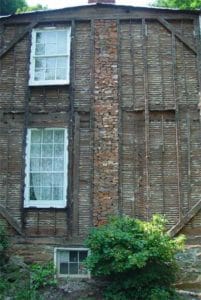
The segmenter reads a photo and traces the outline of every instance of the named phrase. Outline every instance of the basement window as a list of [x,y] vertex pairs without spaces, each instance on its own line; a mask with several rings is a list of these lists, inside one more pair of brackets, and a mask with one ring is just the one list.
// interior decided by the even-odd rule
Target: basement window
[[70,35],[71,31],[70,27],[59,28],[55,27],[49,27],[43,28],[33,29],[32,34],[32,41],[30,61],[30,77],[29,84],[30,86],[39,85],[60,85],[69,84],[70,55]]
[[57,275],[60,277],[69,277],[86,278],[90,277],[90,273],[89,272],[84,265],[83,261],[87,258],[88,254],[88,249],[84,248],[55,248],[54,257],[55,264],[57,271]]
[[50,208],[50,207],[61,208],[66,207],[67,185],[67,172],[68,168],[67,155],[67,129],[61,128],[46,128],[42,129],[36,128],[28,129],[27,135],[26,148],[25,189],[25,201],[24,206],[27,207]]

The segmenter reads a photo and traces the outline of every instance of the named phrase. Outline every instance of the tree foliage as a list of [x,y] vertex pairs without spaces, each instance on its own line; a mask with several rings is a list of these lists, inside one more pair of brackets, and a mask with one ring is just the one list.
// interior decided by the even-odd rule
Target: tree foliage
[[21,8],[19,8],[17,9],[17,13],[32,12],[30,11],[45,10],[49,8],[46,6],[40,5],[42,4],[38,4],[34,6],[25,6]]
[[26,0],[0,0],[0,15],[5,15],[15,13],[18,8],[23,8],[21,7],[27,6]]
[[26,0],[0,0],[0,15],[7,15],[12,14],[18,12],[16,13],[25,12],[30,12],[28,11],[38,10],[47,9],[47,6],[43,6],[40,4],[38,4],[34,6],[28,6]]
[[155,0],[153,3],[154,6],[163,7],[171,8],[188,9],[200,9],[201,7],[201,0]]
[[145,222],[128,217],[114,218],[107,224],[99,227],[92,230],[86,242],[91,251],[86,263],[92,274],[101,278],[106,278],[108,282],[105,292],[105,299],[124,300],[128,299],[139,300],[169,300],[177,299],[174,291],[171,286],[175,279],[177,267],[175,258],[175,254],[183,248],[183,237],[172,239],[165,231],[165,219],[159,216],[154,216],[151,222]]

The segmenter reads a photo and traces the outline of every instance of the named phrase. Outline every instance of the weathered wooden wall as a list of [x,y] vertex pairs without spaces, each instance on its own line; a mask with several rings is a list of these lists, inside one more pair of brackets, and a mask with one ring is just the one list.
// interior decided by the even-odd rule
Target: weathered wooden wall
[[[5,50],[7,45],[20,35],[31,22],[41,22],[40,14],[43,14],[42,23],[49,24],[70,24],[72,29],[70,85],[55,87],[28,87],[28,75],[30,48],[30,30],[0,59],[0,191],[0,203],[14,220],[27,238],[54,238],[51,243],[70,244],[81,243],[91,226],[105,221],[107,215],[113,213],[126,214],[148,220],[153,213],[166,214],[170,228],[179,222],[181,228],[188,223],[184,230],[190,235],[201,232],[199,208],[194,210],[196,216],[190,223],[188,218],[182,219],[200,199],[201,190],[200,117],[198,108],[200,84],[199,62],[200,57],[198,15],[192,13],[136,9],[100,5],[96,6],[78,8],[10,17],[0,25],[1,39],[1,49]],[[23,208],[25,138],[27,127],[58,127],[67,127],[69,132],[69,168],[68,203],[66,209],[49,209]]]
[[[69,238],[74,236],[75,241],[86,235],[91,225],[91,175],[92,171],[91,134],[91,123],[90,119],[91,95],[91,25],[89,21],[83,22],[73,22],[72,27],[72,45],[73,49],[71,63],[71,76],[72,86],[50,87],[28,87],[28,80],[30,45],[30,34],[26,35],[22,40],[1,59],[0,109],[1,114],[0,129],[0,159],[1,163],[0,186],[1,193],[0,198],[0,205],[6,208],[11,217],[16,219],[27,237],[62,237]],[[69,150],[70,163],[68,172],[69,184],[67,209],[51,209],[23,208],[25,150],[26,140],[26,129],[30,127],[67,127],[70,141]],[[3,33],[0,46],[5,47],[14,37],[20,33],[21,27],[9,25],[4,25],[2,29]]]
[[[171,226],[178,222],[199,199],[201,191],[201,187],[199,178],[201,171],[200,156],[198,152],[201,143],[200,138],[200,123],[198,105],[199,83],[196,53],[176,37],[157,20],[145,21],[124,21],[120,23],[120,70],[122,118],[122,190],[123,206],[128,214],[147,219],[154,213],[166,214],[168,221],[168,225]],[[169,23],[195,46],[195,30],[193,20],[175,20]]]

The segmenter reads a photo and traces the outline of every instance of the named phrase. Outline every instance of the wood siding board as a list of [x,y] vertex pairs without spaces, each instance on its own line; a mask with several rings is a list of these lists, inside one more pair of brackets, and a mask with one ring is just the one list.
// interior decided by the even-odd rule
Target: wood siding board
[[87,22],[76,22],[75,33],[75,37],[74,35],[76,46],[74,49],[75,68],[75,72],[74,79],[75,77],[74,89],[75,87],[74,96],[74,104],[75,108],[82,109],[90,110],[90,101],[91,89],[90,85],[91,67],[90,55],[91,37],[91,26],[89,21]]
[[118,92],[119,112],[118,133],[119,131],[119,162],[118,160],[119,168],[119,190],[118,194],[119,196],[118,207],[118,211],[121,216],[123,213],[123,173],[122,169],[123,161],[123,120],[122,101],[122,72],[121,74],[122,66],[121,51],[122,47],[121,30],[121,25],[119,20],[117,20],[117,29],[118,47],[117,51],[118,59],[118,87]]
[[149,144],[149,96],[149,92],[148,73],[147,54],[148,52],[147,45],[147,33],[148,35],[147,28],[147,24],[145,20],[146,19],[142,19],[142,25],[143,45],[143,53],[144,73],[144,91],[145,99],[144,103],[145,115],[145,166],[146,186],[145,188],[146,192],[146,203],[147,215],[147,219],[149,219],[150,215],[150,193],[149,164],[149,151],[150,153]]
[[197,54],[197,50],[194,46],[189,43],[187,39],[176,31],[175,30],[173,26],[162,17],[158,17],[157,20],[173,34],[182,42],[190,49],[196,54]]
[[29,25],[19,34],[6,46],[8,47],[3,48],[0,52],[0,58],[1,58],[9,51],[19,42],[20,42],[20,40],[24,38],[24,37],[27,33],[31,32],[31,30],[39,23],[36,21],[34,21]]
[[73,201],[73,217],[72,215],[73,221],[72,219],[73,225],[73,235],[79,235],[79,211],[79,206],[80,202],[79,195],[79,186],[80,174],[79,170],[80,158],[80,117],[78,113],[75,113],[74,137],[73,150],[73,193],[72,197]]
[[94,167],[93,169],[94,163],[94,159],[93,161],[94,155],[94,134],[93,130],[94,126],[94,86],[95,82],[94,73],[95,67],[94,63],[95,43],[95,30],[94,21],[93,18],[90,22],[90,114],[89,118],[90,126],[89,124],[90,134],[90,154],[91,152],[90,163],[90,204],[89,215],[91,227],[93,226],[93,196],[94,192],[93,188],[94,172]]
[[23,235],[23,232],[20,227],[18,223],[12,216],[11,214],[4,206],[0,205],[0,213],[3,217],[11,226],[12,227],[15,229],[18,234]]

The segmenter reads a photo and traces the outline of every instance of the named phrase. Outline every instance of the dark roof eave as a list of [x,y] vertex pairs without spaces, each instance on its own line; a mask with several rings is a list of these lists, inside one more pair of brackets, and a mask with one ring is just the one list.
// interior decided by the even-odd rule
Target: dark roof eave
[[111,7],[115,9],[122,8],[129,10],[146,10],[162,12],[184,13],[197,14],[201,14],[201,9],[189,10],[182,10],[173,8],[153,7],[149,6],[143,7],[126,5],[106,4],[101,4],[100,3],[96,4],[84,5],[79,6],[67,7],[56,9],[39,10],[37,11],[27,12],[18,14],[14,14],[6,16],[0,16],[1,19],[6,19],[14,17],[20,18],[24,16],[30,16],[51,13],[68,10],[78,10],[83,8],[86,9],[96,6],[97,7]]

